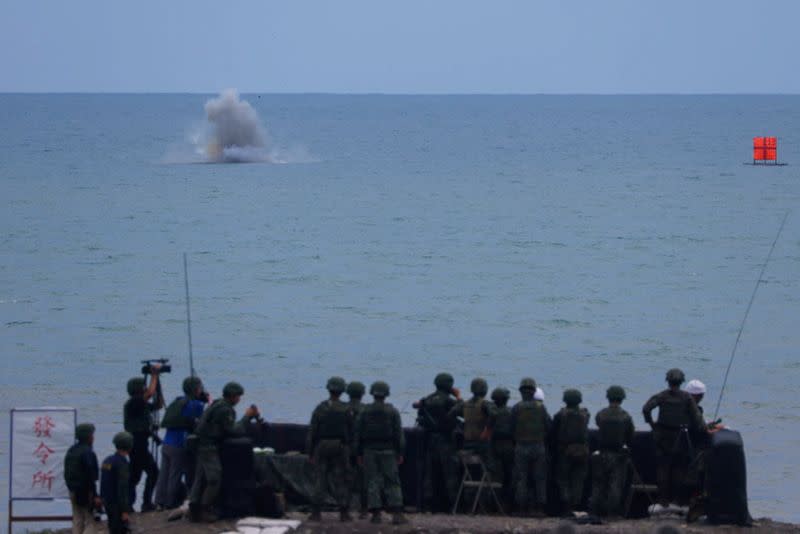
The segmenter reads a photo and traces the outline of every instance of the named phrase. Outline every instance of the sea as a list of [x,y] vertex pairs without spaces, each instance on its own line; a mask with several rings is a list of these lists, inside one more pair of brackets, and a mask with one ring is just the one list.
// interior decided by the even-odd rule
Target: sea
[[[385,379],[407,426],[415,423],[411,403],[432,390],[434,374],[450,371],[463,391],[477,375],[514,393],[521,377],[532,376],[544,391],[550,412],[558,410],[564,388],[579,388],[592,415],[605,406],[605,389],[615,383],[627,388],[625,405],[639,429],[646,429],[640,406],[664,386],[665,371],[676,366],[707,385],[706,414],[712,417],[752,293],[758,287],[740,337],[719,412],[724,424],[741,432],[746,448],[750,510],[753,516],[800,522],[800,395],[800,327],[800,96],[755,95],[545,96],[240,95],[258,115],[272,158],[256,163],[202,163],[196,132],[208,128],[204,106],[215,94],[1,94],[0,103],[0,481],[9,479],[9,410],[29,406],[75,407],[79,419],[97,425],[96,450],[101,457],[111,452],[111,436],[121,429],[127,379],[140,375],[141,359],[169,357],[173,372],[162,376],[167,400],[177,396],[190,367],[182,254],[187,253],[194,366],[214,397],[229,380],[241,381],[246,391],[242,406],[256,403],[267,421],[306,423],[331,374],[365,383]],[[786,166],[752,166],[752,137],[778,136],[778,157]],[[0,501],[8,498],[7,484],[0,482]]]

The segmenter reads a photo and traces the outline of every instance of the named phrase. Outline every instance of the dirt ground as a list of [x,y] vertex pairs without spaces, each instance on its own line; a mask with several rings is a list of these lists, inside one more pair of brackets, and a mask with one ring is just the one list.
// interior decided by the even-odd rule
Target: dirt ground
[[[371,524],[368,519],[357,519],[350,523],[339,523],[337,514],[327,512],[322,523],[304,523],[293,532],[301,534],[390,533],[405,534],[415,533],[460,534],[506,533],[511,534],[544,533],[619,533],[623,534],[664,532],[698,533],[711,532],[723,533],[788,532],[800,532],[800,525],[776,522],[766,519],[756,520],[752,529],[733,526],[716,526],[699,523],[688,525],[680,518],[673,516],[635,520],[622,520],[601,525],[581,525],[574,522],[555,518],[535,519],[489,516],[448,515],[436,514],[408,514],[409,524],[396,527],[389,524],[389,517],[385,515],[383,524],[377,525]],[[195,524],[185,520],[167,521],[167,513],[133,514],[132,519],[133,533],[184,534],[216,534],[227,531],[235,531],[236,520],[221,521],[211,524]],[[287,517],[291,519],[305,520],[306,514],[291,512]],[[61,530],[59,534],[68,534],[71,530]]]

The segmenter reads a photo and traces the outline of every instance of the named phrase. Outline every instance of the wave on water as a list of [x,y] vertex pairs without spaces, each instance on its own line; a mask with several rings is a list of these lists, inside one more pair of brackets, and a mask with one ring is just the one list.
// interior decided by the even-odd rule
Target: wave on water
[[192,152],[187,155],[185,150],[171,150],[164,159],[168,163],[299,163],[315,161],[304,147],[296,146],[287,149],[271,146],[270,138],[257,112],[250,103],[242,99],[235,89],[227,89],[205,103],[204,108],[206,116],[205,122],[198,124],[187,136]]

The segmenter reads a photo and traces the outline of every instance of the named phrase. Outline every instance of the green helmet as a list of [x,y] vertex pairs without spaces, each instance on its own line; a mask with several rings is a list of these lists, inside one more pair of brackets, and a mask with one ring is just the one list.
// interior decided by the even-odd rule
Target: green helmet
[[620,402],[624,400],[626,396],[625,391],[621,386],[615,385],[611,385],[607,390],[606,396],[609,401],[618,401]]
[[500,387],[493,389],[491,394],[491,398],[496,402],[506,401],[510,398],[510,393],[508,389]]
[[481,378],[476,378],[472,380],[470,388],[472,393],[477,396],[485,396],[488,391],[488,385],[485,379]]
[[202,382],[200,378],[193,376],[185,378],[182,384],[182,390],[186,396],[193,397],[198,387],[202,387]]
[[329,392],[336,394],[340,394],[345,391],[346,387],[346,381],[341,377],[335,376],[328,379],[327,383],[326,388]]
[[685,376],[682,370],[677,368],[673,368],[666,372],[666,381],[671,384],[682,384],[685,380]]
[[113,444],[117,449],[130,451],[133,447],[133,443],[134,439],[132,434],[127,432],[120,432],[115,435],[112,440]]
[[75,431],[75,436],[76,440],[82,443],[86,443],[95,432],[95,425],[87,423],[83,423],[76,426]]
[[128,380],[127,385],[127,391],[130,396],[133,396],[141,393],[145,390],[146,384],[144,377],[135,377]]
[[580,391],[576,389],[568,389],[564,391],[563,397],[563,401],[569,406],[576,406],[582,402],[582,395]]
[[528,389],[535,391],[537,386],[534,378],[527,377],[522,379],[520,383],[519,390]]
[[223,388],[223,398],[231,398],[243,395],[244,393],[244,388],[239,383],[235,382],[228,382]]
[[365,392],[365,387],[363,383],[356,381],[354,381],[347,384],[346,391],[347,395],[351,398],[362,398]]
[[376,381],[371,385],[370,390],[370,394],[377,397],[385,397],[389,396],[390,392],[390,387],[386,382],[382,381]]
[[435,376],[434,383],[435,387],[439,390],[444,390],[448,391],[452,389],[454,382],[453,376],[448,373],[440,373]]

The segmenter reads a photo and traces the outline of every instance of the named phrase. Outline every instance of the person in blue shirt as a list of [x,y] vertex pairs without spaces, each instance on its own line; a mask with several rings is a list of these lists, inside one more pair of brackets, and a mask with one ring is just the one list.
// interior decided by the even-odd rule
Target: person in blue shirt
[[161,469],[156,490],[155,502],[158,507],[164,509],[172,509],[178,507],[187,493],[187,487],[191,487],[191,479],[192,473],[189,456],[186,446],[186,438],[194,429],[203,412],[208,396],[203,387],[202,381],[197,377],[187,377],[182,383],[184,395],[176,398],[167,408],[161,426],[167,429],[161,449]]

